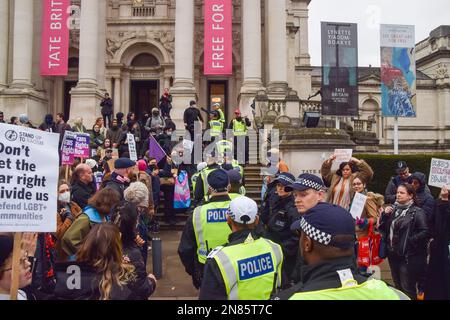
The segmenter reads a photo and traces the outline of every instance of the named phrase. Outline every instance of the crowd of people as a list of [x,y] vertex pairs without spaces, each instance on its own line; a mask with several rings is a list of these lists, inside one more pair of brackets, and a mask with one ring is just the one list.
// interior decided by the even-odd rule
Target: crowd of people
[[[155,108],[140,122],[131,111],[125,121],[120,113],[112,117],[113,104],[108,95],[102,102],[102,117],[97,119],[91,130],[87,130],[81,118],[75,120],[73,127],[67,124],[62,114],[46,116],[39,129],[60,134],[60,145],[66,130],[90,134],[91,159],[78,159],[68,171],[62,166],[59,172],[57,226],[56,233],[25,234],[23,238],[18,299],[38,299],[147,300],[156,289],[156,278],[146,270],[151,234],[160,230],[156,215],[164,200],[164,220],[169,225],[176,225],[176,215],[180,209],[174,208],[175,180],[187,173],[191,202],[183,211],[189,212],[178,248],[178,254],[201,299],[246,300],[291,299],[450,299],[450,264],[449,255],[450,217],[449,192],[444,186],[437,201],[432,196],[424,173],[416,172],[411,174],[405,161],[398,162],[395,176],[389,181],[384,196],[366,189],[374,177],[373,169],[362,159],[352,158],[332,169],[336,156],[332,156],[322,164],[321,177],[310,174],[294,175],[284,161],[277,161],[275,171],[268,170],[262,178],[262,206],[246,196],[244,167],[237,160],[237,143],[219,138],[225,127],[225,117],[217,104],[208,113],[212,139],[217,148],[207,154],[206,161],[195,166],[176,160],[187,150],[175,148],[171,136],[176,127],[170,118],[171,96],[165,91],[159,108]],[[11,234],[0,234],[0,299],[8,299],[11,285],[13,238]],[[388,260],[392,275],[394,288],[374,278],[370,268],[374,258]],[[194,137],[195,121],[202,121],[201,111],[192,100],[184,115],[185,129]],[[246,137],[250,121],[237,110],[229,126],[236,138]],[[380,240],[368,263],[363,263],[363,241],[376,234]],[[354,199],[357,193],[368,196],[361,215],[355,220],[350,213]],[[139,161],[131,161],[126,136],[129,132],[135,137]],[[149,141],[154,138],[167,155],[158,161],[149,151]],[[74,266],[82,273],[81,283],[73,288],[68,285]],[[26,115],[11,118],[11,124],[33,127]]]

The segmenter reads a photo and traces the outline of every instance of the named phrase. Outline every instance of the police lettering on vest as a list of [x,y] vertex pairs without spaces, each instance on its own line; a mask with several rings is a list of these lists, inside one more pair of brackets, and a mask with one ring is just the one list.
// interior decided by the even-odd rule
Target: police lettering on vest
[[270,252],[266,254],[238,261],[239,277],[240,280],[246,280],[254,278],[274,271],[274,266]]
[[227,217],[228,209],[223,208],[220,208],[216,209],[211,209],[207,210],[207,223],[218,223],[225,222],[227,221]]

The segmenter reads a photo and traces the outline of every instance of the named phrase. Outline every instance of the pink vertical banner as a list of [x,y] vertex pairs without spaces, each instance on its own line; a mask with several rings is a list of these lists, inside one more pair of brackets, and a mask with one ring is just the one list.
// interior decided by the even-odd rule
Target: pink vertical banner
[[205,8],[204,45],[204,75],[232,75],[232,69],[232,0],[205,0],[204,4]]
[[68,72],[69,38],[69,14],[70,0],[43,0],[43,19],[41,45],[41,76],[66,76]]

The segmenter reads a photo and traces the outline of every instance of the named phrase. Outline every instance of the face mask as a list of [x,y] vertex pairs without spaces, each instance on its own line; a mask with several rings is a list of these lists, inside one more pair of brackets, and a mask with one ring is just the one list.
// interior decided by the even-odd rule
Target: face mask
[[65,203],[70,203],[70,199],[71,195],[70,191],[66,191],[68,192],[65,192],[61,194],[59,194],[58,199],[60,202]]

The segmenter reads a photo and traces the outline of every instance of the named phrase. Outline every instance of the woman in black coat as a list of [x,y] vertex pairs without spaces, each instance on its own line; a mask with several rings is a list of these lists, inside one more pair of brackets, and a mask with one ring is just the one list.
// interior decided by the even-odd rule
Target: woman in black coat
[[392,275],[396,288],[404,292],[412,299],[417,299],[417,294],[416,286],[421,279],[427,264],[427,245],[429,237],[429,230],[427,224],[427,218],[425,212],[416,205],[416,195],[414,187],[409,184],[400,184],[397,190],[396,201],[394,205],[386,208],[382,215],[379,229],[382,233],[387,242],[388,255],[388,259]]
[[427,283],[425,293],[425,299],[430,300],[450,300],[450,214],[449,191],[445,186],[441,191],[440,198],[437,204],[436,209],[431,221],[432,235],[432,240],[430,244],[430,257],[427,276]]
[[128,202],[122,202],[113,209],[111,220],[120,230],[122,243],[124,260],[135,267],[136,280],[135,281],[135,290],[132,299],[135,300],[147,300],[154,291],[156,287],[156,278],[151,274],[147,274],[142,254],[140,249],[137,244],[138,235],[138,231],[137,227],[138,223],[138,209],[135,204]]

